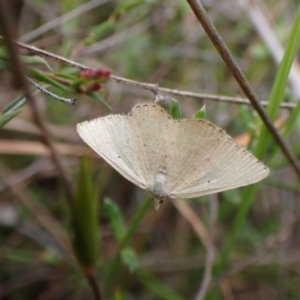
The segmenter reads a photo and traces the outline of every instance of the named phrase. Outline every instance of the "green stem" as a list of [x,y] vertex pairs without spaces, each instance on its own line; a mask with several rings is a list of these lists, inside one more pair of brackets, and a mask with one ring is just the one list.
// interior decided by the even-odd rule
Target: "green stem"
[[258,185],[254,186],[246,187],[243,192],[243,200],[238,211],[233,223],[232,230],[227,238],[224,246],[220,253],[220,259],[215,269],[215,276],[218,276],[225,267],[229,259],[230,254],[239,234],[242,227],[248,214],[252,204],[258,191]]
[[153,203],[152,198],[152,196],[149,196],[134,217],[128,229],[119,246],[119,248],[111,264],[104,282],[104,291],[108,291],[111,285],[113,278],[117,271],[119,267],[121,261],[120,256],[121,251],[126,247],[133,235],[136,230],[136,229],[144,217],[146,213],[152,204]]

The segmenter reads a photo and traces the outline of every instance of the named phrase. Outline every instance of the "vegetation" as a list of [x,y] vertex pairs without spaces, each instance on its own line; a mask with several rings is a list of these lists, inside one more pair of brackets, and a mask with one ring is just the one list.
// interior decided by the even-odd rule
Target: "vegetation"
[[[9,3],[7,10],[0,10],[0,102],[0,299],[164,299],[168,300],[193,299],[236,299],[300,299],[298,261],[300,243],[297,231],[299,224],[299,187],[300,127],[299,118],[300,76],[297,59],[300,30],[300,13],[298,1],[221,1],[200,1],[226,45],[216,43],[201,19],[194,14],[197,1],[116,0],[70,1],[26,1],[20,6]],[[114,113],[127,114],[135,104],[166,95],[179,101],[166,100],[162,105],[173,114],[190,118],[195,114],[220,126],[239,143],[247,148],[270,168],[270,175],[258,184],[196,199],[167,201],[156,211],[146,193],[126,180],[84,144],[76,132],[76,123]],[[226,48],[230,51],[254,92],[251,102],[258,98],[265,107],[270,123],[247,98],[247,81],[237,78],[238,69],[225,59]],[[18,49],[26,77],[22,77],[8,40],[12,37],[14,26],[19,34]],[[31,89],[34,100],[24,92],[23,78]],[[9,11],[10,9],[12,25],[4,27]]]

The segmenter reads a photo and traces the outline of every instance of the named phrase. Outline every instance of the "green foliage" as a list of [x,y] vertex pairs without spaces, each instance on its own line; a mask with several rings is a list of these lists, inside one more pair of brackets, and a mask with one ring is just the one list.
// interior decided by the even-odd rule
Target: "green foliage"
[[152,204],[152,197],[148,197],[148,198],[144,203],[139,209],[133,218],[125,234],[120,243],[118,251],[115,256],[109,268],[107,275],[106,274],[104,285],[105,291],[108,291],[113,283],[113,280],[116,275],[118,271],[119,265],[120,267],[121,258],[120,256],[123,249],[127,246],[129,242],[132,238],[138,226],[142,220]]
[[198,119],[204,119],[206,115],[206,109],[205,105],[193,115],[193,118]]
[[132,248],[126,247],[120,251],[122,252],[120,253],[123,264],[126,265],[131,272],[136,271],[139,266],[139,261],[138,257],[136,253]]
[[[300,9],[299,9],[296,17],[294,23],[283,58],[279,67],[269,100],[267,111],[269,116],[271,120],[275,120],[278,114],[279,109],[281,101],[284,95],[285,89],[292,64],[294,60],[300,36]],[[271,137],[266,127],[263,124],[256,148],[255,153],[260,160],[266,152],[270,142]]]
[[104,106],[108,109],[111,110],[112,108],[107,101],[106,102],[102,96],[95,92],[91,92],[87,93],[87,94],[98,103],[102,104]]
[[[116,77],[102,87],[104,91],[83,91],[80,87],[89,87],[92,82],[79,76],[82,69],[77,67],[21,50],[21,58],[26,68],[26,75],[59,96],[78,99],[74,106],[67,105],[35,92],[38,113],[47,128],[66,177],[70,177],[75,194],[73,206],[65,202],[64,185],[45,145],[39,128],[34,122],[25,97],[13,75],[9,55],[0,48],[0,129],[0,178],[0,277],[6,299],[43,299],[51,296],[56,299],[91,298],[81,269],[71,257],[74,249],[81,266],[86,272],[90,267],[97,272],[97,280],[104,293],[104,299],[126,300],[131,299],[194,299],[205,274],[206,250],[200,246],[194,221],[172,205],[172,200],[166,200],[158,212],[154,211],[151,197],[144,201],[145,193],[126,181],[80,141],[75,129],[76,123],[108,114],[110,109],[115,113],[125,114],[138,102],[148,101],[154,95],[133,85],[120,83],[118,76],[176,90],[243,97],[242,92],[193,14],[187,1],[177,1],[168,6],[164,1],[151,0],[143,1],[135,0],[107,2],[68,21],[64,21],[64,14],[88,4],[86,0],[67,1],[54,5],[45,1],[30,1],[30,9],[25,7],[18,21],[20,32],[32,30],[45,23],[43,11],[52,16],[62,16],[62,23],[27,43],[92,68],[109,68]],[[216,254],[209,291],[205,299],[220,300],[227,296],[216,282],[225,273],[237,264],[245,262],[244,268],[226,279],[233,298],[245,297],[262,293],[266,299],[300,299],[296,264],[299,245],[297,230],[286,230],[279,243],[273,237],[298,213],[299,183],[289,169],[289,164],[252,107],[217,101],[193,99],[181,95],[180,103],[173,99],[169,114],[175,119],[182,119],[182,111],[188,116],[204,105],[193,118],[207,118],[223,128],[269,166],[272,174],[261,184],[231,190],[218,194],[217,218],[212,227]],[[297,49],[300,33],[298,2],[279,0],[267,7],[272,21],[272,29],[285,49],[285,55],[278,70],[268,46],[255,30],[246,10],[228,10],[216,3],[208,9],[209,15],[261,101],[269,98],[268,113],[273,121],[281,120],[279,130],[295,154],[300,158],[299,123],[300,103],[292,110],[279,111],[281,102],[295,102],[293,90],[286,84],[291,64],[298,54]],[[182,202],[191,208],[208,234],[211,215],[208,196]],[[1,222],[11,215],[5,209],[5,203],[13,203],[18,215],[18,225],[4,226]],[[269,245],[269,241],[274,241],[270,251],[262,258],[247,265],[248,259]],[[75,248],[70,248],[63,238],[68,232]],[[90,155],[91,163],[77,158]],[[105,198],[99,214],[97,205]],[[55,251],[65,244],[64,251]],[[98,50],[90,54],[91,47]],[[51,228],[44,225],[47,219]],[[61,229],[54,225],[58,221]],[[6,173],[5,166],[11,171]]]
[[171,117],[176,120],[178,120],[182,118],[182,114],[179,103],[176,99],[172,99],[172,106],[170,112]]
[[[277,74],[276,79],[271,94],[267,110],[272,120],[276,118],[279,109],[279,105],[283,95],[290,68],[295,55],[296,48],[300,35],[300,8],[294,23],[294,24],[286,50],[286,51]],[[215,271],[215,275],[219,275],[221,271],[226,265],[233,247],[237,239],[239,233],[244,223],[250,208],[258,191],[258,184],[250,186],[243,189],[242,197],[243,201],[241,204],[234,220],[233,227],[220,254],[219,262]],[[265,126],[262,126],[261,132],[259,136],[257,144],[255,148],[255,153],[258,158],[262,158],[266,153],[270,140],[270,135]]]
[[29,75],[38,80],[42,82],[50,84],[54,87],[61,91],[63,91],[69,93],[73,90],[69,88],[69,87],[62,84],[48,76],[44,73],[41,72],[36,69],[29,68]]
[[110,199],[109,198],[105,198],[104,200],[104,204],[103,208],[105,216],[108,218],[111,227],[113,231],[113,233],[118,242],[120,243],[124,237],[126,232],[126,225],[125,225],[122,213],[118,205]]
[[[28,56],[22,55],[21,58],[22,62],[27,65],[37,65],[46,66],[49,70],[53,70],[51,68],[45,59],[39,56]],[[10,57],[7,52],[4,48],[0,48],[0,59],[6,61],[10,66]],[[7,68],[2,68],[7,70],[9,69]],[[0,67],[1,69],[1,65]]]
[[12,119],[19,114],[22,110],[22,108],[26,102],[26,98],[24,98],[24,95],[21,95],[9,103],[6,107],[4,107],[0,115],[0,128],[1,128]]
[[95,267],[99,259],[99,252],[98,205],[98,201],[95,194],[95,191],[92,185],[91,173],[91,169],[87,158],[83,158],[81,162],[77,184],[77,189],[74,203],[72,209],[72,224],[74,236],[73,239],[74,246],[79,262],[85,267]]
[[0,115],[0,128],[1,128],[12,119],[22,111],[22,108],[20,108],[13,111],[9,112],[8,112],[4,114]]

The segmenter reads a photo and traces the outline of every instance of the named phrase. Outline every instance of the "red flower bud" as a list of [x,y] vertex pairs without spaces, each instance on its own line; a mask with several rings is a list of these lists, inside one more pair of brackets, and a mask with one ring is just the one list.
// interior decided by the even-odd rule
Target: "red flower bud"
[[100,83],[92,83],[89,88],[89,90],[96,91],[102,90],[103,87],[102,86]]
[[78,86],[77,89],[78,93],[83,94],[85,94],[87,91],[86,87],[82,86]]

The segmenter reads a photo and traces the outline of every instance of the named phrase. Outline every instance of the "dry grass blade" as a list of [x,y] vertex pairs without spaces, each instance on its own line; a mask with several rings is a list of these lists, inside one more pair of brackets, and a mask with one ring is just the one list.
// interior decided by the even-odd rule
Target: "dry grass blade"
[[[0,139],[0,154],[7,154],[12,155],[16,154],[23,155],[32,155],[51,156],[51,152],[47,146],[40,142],[32,141],[26,141],[10,140]],[[64,143],[54,143],[57,152],[61,155],[81,156],[90,153],[91,156],[96,157],[96,155],[85,146],[68,144]]]

